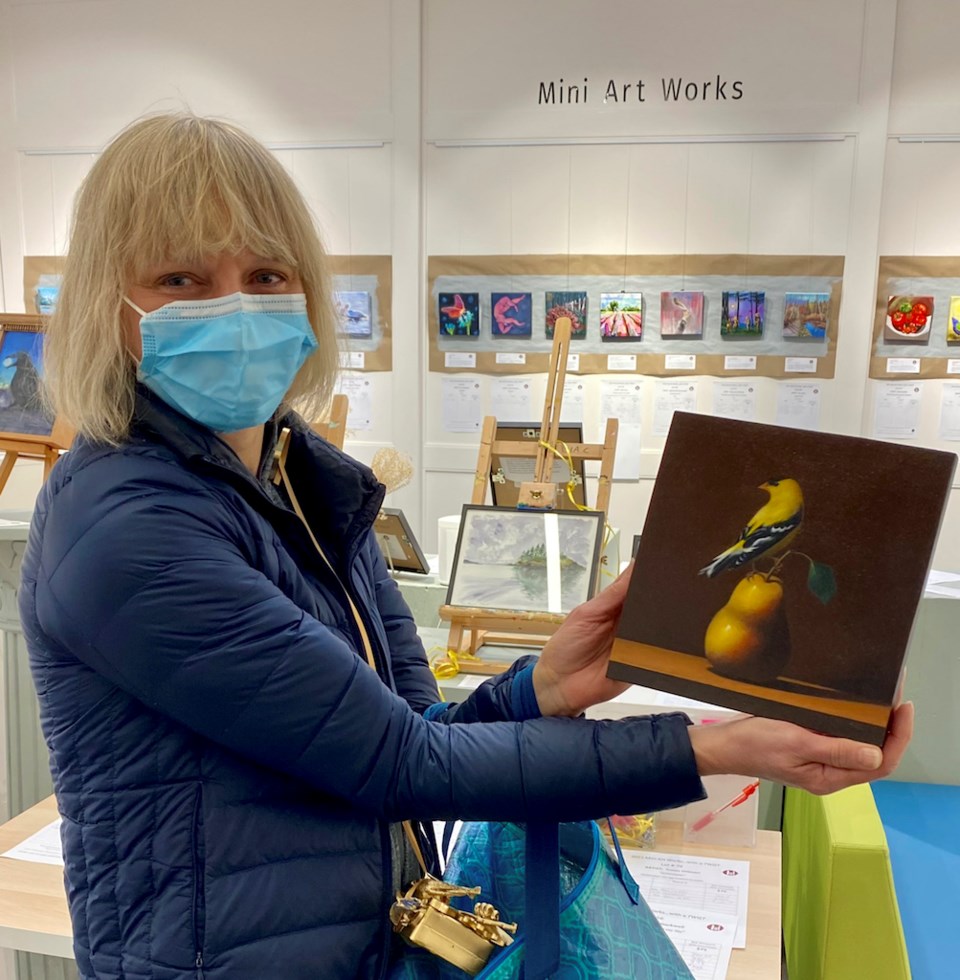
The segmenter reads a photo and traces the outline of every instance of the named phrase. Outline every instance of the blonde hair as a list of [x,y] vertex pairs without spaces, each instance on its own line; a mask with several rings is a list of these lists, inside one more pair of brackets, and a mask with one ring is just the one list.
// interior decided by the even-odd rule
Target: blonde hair
[[183,112],[148,117],[129,126],[106,147],[83,182],[75,202],[71,237],[55,314],[48,325],[44,345],[45,394],[52,412],[92,440],[116,445],[127,437],[134,408],[134,377],[121,326],[123,296],[133,278],[146,268],[169,259],[186,260],[244,248],[294,267],[299,275],[319,348],[301,368],[286,396],[309,418],[317,417],[328,402],[339,365],[336,324],[324,249],[307,206],[289,174],[263,145],[232,124]]

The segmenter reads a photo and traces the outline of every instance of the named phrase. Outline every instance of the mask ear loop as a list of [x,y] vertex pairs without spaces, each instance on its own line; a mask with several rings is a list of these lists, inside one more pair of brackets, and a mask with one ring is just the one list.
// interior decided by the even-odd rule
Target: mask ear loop
[[143,310],[138,306],[131,301],[127,296],[122,296],[123,301],[142,317],[147,316],[146,311]]

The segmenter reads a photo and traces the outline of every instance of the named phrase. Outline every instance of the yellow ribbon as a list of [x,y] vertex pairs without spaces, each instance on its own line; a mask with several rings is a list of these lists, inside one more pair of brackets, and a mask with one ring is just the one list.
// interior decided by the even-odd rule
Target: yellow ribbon
[[468,653],[457,651],[452,648],[445,648],[437,646],[431,648],[427,655],[430,668],[436,679],[449,679],[455,677],[461,670],[460,661],[479,661],[480,658]]
[[[558,440],[559,449],[545,440],[540,440],[539,445],[563,460],[568,466],[570,477],[564,488],[572,506],[579,511],[589,511],[591,508],[577,502],[574,495],[577,484],[577,475],[569,446],[563,440]],[[604,534],[601,551],[605,551],[614,532],[608,521],[604,520]],[[606,569],[604,558],[601,556],[601,574],[614,579],[619,572],[619,567],[616,573]]]

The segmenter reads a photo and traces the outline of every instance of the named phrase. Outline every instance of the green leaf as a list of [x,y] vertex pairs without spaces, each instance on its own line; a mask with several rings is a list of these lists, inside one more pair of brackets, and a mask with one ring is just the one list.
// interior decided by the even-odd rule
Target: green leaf
[[837,592],[837,585],[835,573],[831,566],[813,561],[811,561],[808,576],[807,584],[810,591],[821,603],[826,604],[833,599]]

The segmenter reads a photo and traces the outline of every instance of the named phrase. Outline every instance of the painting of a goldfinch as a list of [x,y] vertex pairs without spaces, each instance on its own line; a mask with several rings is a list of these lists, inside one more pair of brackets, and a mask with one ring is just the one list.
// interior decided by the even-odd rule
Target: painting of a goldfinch
[[[644,526],[609,672],[612,677],[746,712],[780,718],[828,733],[882,743],[916,612],[957,462],[954,454],[864,439],[677,412],[671,427]],[[912,508],[909,520],[883,520],[902,491],[903,473],[910,472]]]

